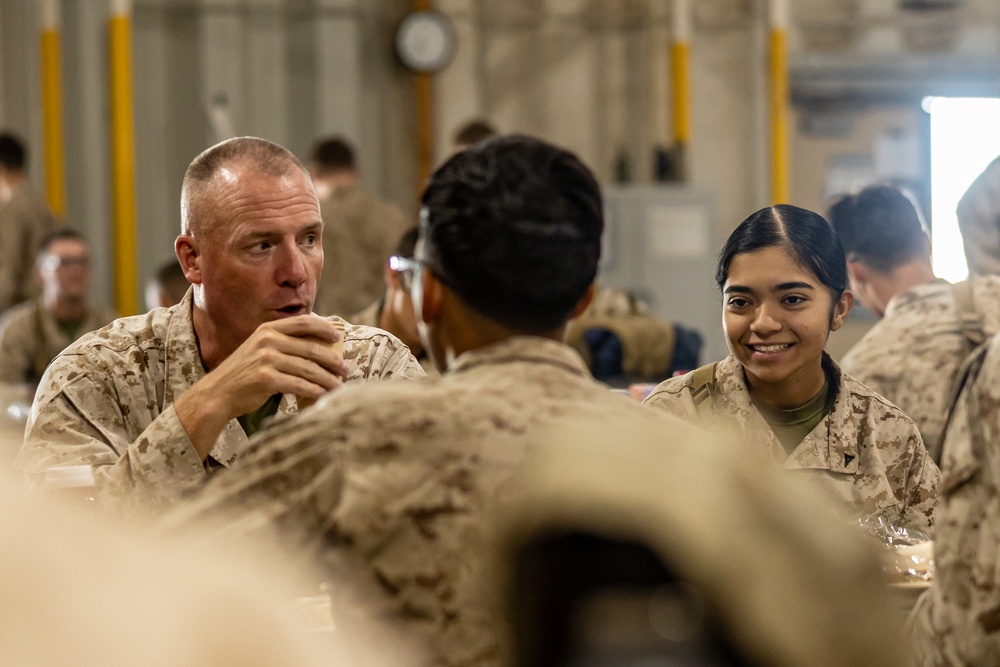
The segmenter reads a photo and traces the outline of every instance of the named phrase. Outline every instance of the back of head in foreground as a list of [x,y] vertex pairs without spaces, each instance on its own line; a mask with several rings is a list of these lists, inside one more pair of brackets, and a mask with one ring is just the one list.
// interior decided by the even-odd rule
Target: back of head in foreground
[[509,667],[587,667],[659,664],[682,665],[840,666],[905,664],[899,624],[874,552],[853,527],[830,518],[824,498],[691,428],[668,432],[650,418],[610,424],[595,419],[553,424],[530,435],[543,443],[511,482],[512,501],[485,523],[498,531],[491,580],[506,622],[503,663]]
[[[603,227],[603,213],[599,187],[592,173],[574,154],[531,137],[513,135],[482,142],[455,155],[434,173],[422,199],[421,227],[416,259],[429,275],[430,290],[443,286],[474,318],[472,324],[494,336],[535,335],[560,339],[567,320],[579,309],[582,300],[588,299],[597,271]],[[446,360],[440,345],[429,345],[425,344],[440,367]],[[447,327],[464,328],[457,317],[437,325],[438,332]],[[418,282],[418,296],[426,299],[428,286]],[[428,318],[423,316],[422,337],[428,334]]]

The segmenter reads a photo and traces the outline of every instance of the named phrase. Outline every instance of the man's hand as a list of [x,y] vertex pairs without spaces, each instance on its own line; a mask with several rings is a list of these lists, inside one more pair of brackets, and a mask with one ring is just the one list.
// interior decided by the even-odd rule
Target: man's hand
[[342,334],[326,319],[313,315],[302,315],[264,323],[224,361],[178,398],[174,405],[177,415],[203,461],[227,423],[232,419],[258,409],[271,396],[278,393],[288,393],[313,400],[342,384],[348,372],[342,356],[334,350],[333,344]]

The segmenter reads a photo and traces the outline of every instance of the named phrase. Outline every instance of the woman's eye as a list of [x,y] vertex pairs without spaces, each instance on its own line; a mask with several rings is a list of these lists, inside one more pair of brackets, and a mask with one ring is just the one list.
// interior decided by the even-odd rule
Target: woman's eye
[[748,306],[749,302],[745,299],[741,298],[734,298],[729,300],[728,305],[733,308],[742,308]]
[[785,298],[785,303],[792,305],[797,305],[805,302],[806,298],[801,296],[795,295],[790,295]]

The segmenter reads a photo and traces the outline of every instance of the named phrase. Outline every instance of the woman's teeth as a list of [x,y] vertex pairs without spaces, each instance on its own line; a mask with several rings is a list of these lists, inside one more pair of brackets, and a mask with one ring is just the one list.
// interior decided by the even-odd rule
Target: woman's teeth
[[751,346],[755,351],[767,353],[777,352],[788,348],[791,344],[779,344],[775,345],[757,345]]

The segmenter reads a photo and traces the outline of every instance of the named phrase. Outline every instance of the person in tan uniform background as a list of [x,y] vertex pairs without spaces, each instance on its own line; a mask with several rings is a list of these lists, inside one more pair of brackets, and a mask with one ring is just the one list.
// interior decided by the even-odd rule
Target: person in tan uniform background
[[42,248],[36,260],[36,267],[42,286],[41,296],[16,306],[0,317],[0,383],[37,385],[46,367],[64,349],[82,335],[104,326],[117,317],[112,309],[90,304],[88,297],[91,276],[89,244],[84,236],[75,230],[64,228],[51,233],[42,243]]
[[309,166],[320,201],[324,227],[323,245],[325,260],[314,309],[318,314],[345,316],[365,308],[383,293],[383,269],[398,239],[413,224],[399,208],[378,198],[361,188],[359,172],[353,148],[342,137],[322,139],[312,149]]
[[43,198],[31,185],[25,172],[27,165],[27,152],[23,143],[12,134],[2,133],[0,137],[0,313],[38,294],[38,288],[31,265],[41,246],[42,239],[56,227],[56,223]]
[[[119,507],[127,513],[166,506],[188,490],[203,483],[211,471],[231,465],[266,418],[296,412],[299,398],[315,399],[347,381],[424,375],[402,342],[383,331],[347,325],[342,335],[331,321],[310,312],[322,263],[322,221],[316,196],[304,165],[287,150],[263,139],[244,137],[223,141],[195,158],[185,174],[181,199],[182,229],[174,248],[192,288],[178,306],[120,320],[77,341],[52,363],[40,383],[15,467],[37,479],[51,466],[93,464],[99,497],[106,505]],[[343,354],[332,346],[343,335]]]
[[1000,437],[1000,335],[995,335],[971,356],[963,372],[962,387],[946,431],[943,449],[941,490],[937,512],[934,552],[935,578],[932,587],[921,596],[909,620],[909,629],[918,667],[950,667],[960,665],[1000,665],[1000,569],[997,565],[1000,543]]
[[979,343],[1000,329],[1000,275],[972,275],[967,281],[954,285],[935,277],[931,265],[930,242],[920,213],[911,198],[891,186],[871,186],[854,195],[843,195],[830,206],[828,218],[845,250],[852,290],[868,308],[882,319],[841,359],[841,369],[895,404],[916,422],[926,447],[935,462],[940,462],[941,441],[952,398],[953,387],[963,361]]
[[846,513],[857,518],[882,517],[890,525],[931,534],[940,471],[927,454],[916,425],[902,411],[842,371],[823,349],[831,331],[839,328],[853,305],[843,251],[831,226],[818,214],[791,205],[778,205],[753,213],[735,229],[720,252],[715,277],[723,298],[723,327],[731,354],[723,361],[662,382],[644,402],[705,426],[732,427],[751,450],[797,474],[842,501]]
[[978,275],[1000,274],[1000,156],[992,161],[972,183],[959,201],[956,212],[959,226],[963,239],[963,245],[970,273]]
[[168,308],[180,302],[190,287],[183,268],[177,260],[174,258],[160,265],[153,277],[147,282],[145,293],[145,302],[148,311],[158,307]]
[[452,139],[452,154],[480,142],[494,137],[499,136],[499,132],[491,122],[482,118],[475,118],[466,122],[455,130]]
[[375,327],[388,331],[405,343],[427,373],[436,375],[437,371],[423,347],[417,327],[412,298],[413,257],[419,231],[415,226],[404,234],[397,245],[384,270],[385,293],[382,297],[364,310],[349,317],[349,321],[355,324]]

